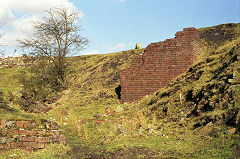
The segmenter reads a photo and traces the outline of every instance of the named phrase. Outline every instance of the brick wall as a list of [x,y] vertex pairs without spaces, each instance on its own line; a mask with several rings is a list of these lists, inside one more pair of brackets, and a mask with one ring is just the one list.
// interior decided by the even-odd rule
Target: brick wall
[[0,137],[0,153],[11,149],[20,148],[25,150],[29,152],[36,151],[40,149],[44,148],[51,143],[61,143],[66,144],[65,138],[62,134],[62,130],[58,127],[57,123],[53,122],[44,121],[41,125],[33,121],[10,121],[2,120],[0,123],[0,130],[1,128]]
[[38,57],[28,56],[25,54],[21,55],[23,56],[15,57],[10,57],[4,58],[0,57],[0,68],[10,68],[23,67],[28,66],[32,64],[37,62],[38,61]]
[[183,73],[191,66],[195,59],[197,54],[201,53],[202,44],[199,38],[199,34],[195,28],[185,28],[184,30],[176,33],[175,35],[176,37],[172,39],[168,39],[162,42],[153,43],[147,46],[143,54],[138,55],[132,62],[130,67],[122,71],[121,78],[121,103],[137,101],[146,95],[152,94],[153,93],[162,87],[166,86],[172,79],[179,75]]

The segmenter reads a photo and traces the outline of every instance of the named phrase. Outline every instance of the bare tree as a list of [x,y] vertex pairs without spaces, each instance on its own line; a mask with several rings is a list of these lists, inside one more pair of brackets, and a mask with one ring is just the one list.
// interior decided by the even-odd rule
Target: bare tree
[[88,40],[79,33],[83,30],[78,24],[79,16],[79,12],[76,10],[70,10],[66,8],[57,8],[46,11],[47,16],[43,17],[41,21],[37,21],[33,22],[34,28],[32,37],[22,40],[18,40],[21,48],[27,49],[33,55],[40,55],[45,57],[54,62],[51,64],[54,64],[58,75],[59,75],[59,80],[64,80],[65,71],[64,70],[66,59],[66,57],[72,55],[78,51],[82,49],[88,44]]
[[[1,48],[0,49],[0,55],[4,55],[3,50],[2,52]],[[0,43],[0,47],[3,47],[2,46],[4,45]],[[3,36],[0,32],[0,38]]]

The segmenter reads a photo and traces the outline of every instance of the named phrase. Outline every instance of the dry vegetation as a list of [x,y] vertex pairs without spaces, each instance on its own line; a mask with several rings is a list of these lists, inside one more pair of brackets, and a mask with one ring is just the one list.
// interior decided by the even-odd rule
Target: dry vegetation
[[[240,103],[239,99],[240,95],[240,39],[235,37],[240,33],[239,24],[230,25],[225,26],[200,29],[200,33],[204,33],[209,36],[202,37],[206,46],[203,52],[193,66],[185,73],[174,80],[166,87],[157,91],[155,94],[144,97],[141,101],[129,104],[120,104],[115,89],[120,83],[120,73],[124,68],[128,67],[132,59],[144,50],[133,50],[105,55],[82,56],[69,58],[72,67],[68,70],[67,80],[69,88],[61,93],[62,97],[56,102],[48,105],[54,108],[46,114],[37,115],[50,120],[55,120],[62,128],[68,144],[67,146],[59,145],[50,145],[47,149],[27,155],[19,150],[13,150],[2,155],[1,158],[7,158],[14,153],[18,156],[33,158],[236,158],[240,157],[239,152],[240,144],[239,130],[240,112]],[[6,96],[8,91],[14,92],[18,92],[20,88],[16,80],[14,89],[10,87],[9,81],[5,79],[5,82],[0,83]],[[0,73],[7,78],[10,78],[19,72],[15,69],[10,70],[11,74],[6,74],[6,70],[2,69]],[[219,39],[211,38],[217,31],[219,34]],[[236,127],[237,131],[234,135],[229,130]]]

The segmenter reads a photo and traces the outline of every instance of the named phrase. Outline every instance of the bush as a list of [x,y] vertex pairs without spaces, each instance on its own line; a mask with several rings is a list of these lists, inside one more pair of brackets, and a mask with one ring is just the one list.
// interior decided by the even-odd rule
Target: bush
[[4,93],[0,91],[0,111],[3,112],[3,110],[6,111],[11,111],[11,112],[15,111],[15,109],[8,106],[6,101],[4,97]]
[[56,66],[46,59],[41,59],[36,61],[33,65],[29,66],[29,73],[23,72],[19,79],[21,84],[22,84],[22,88],[21,93],[22,95],[19,101],[19,103],[25,110],[29,108],[32,104],[36,103],[36,101],[43,103],[49,100],[49,99],[57,94],[57,92],[62,91],[65,87],[65,86],[61,80],[59,80],[59,75],[55,68]]

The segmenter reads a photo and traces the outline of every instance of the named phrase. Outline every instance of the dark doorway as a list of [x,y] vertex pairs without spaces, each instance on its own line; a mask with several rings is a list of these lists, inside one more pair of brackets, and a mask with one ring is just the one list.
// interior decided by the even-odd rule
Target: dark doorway
[[118,99],[121,99],[121,85],[117,85],[119,86],[115,88],[115,91],[118,96]]

